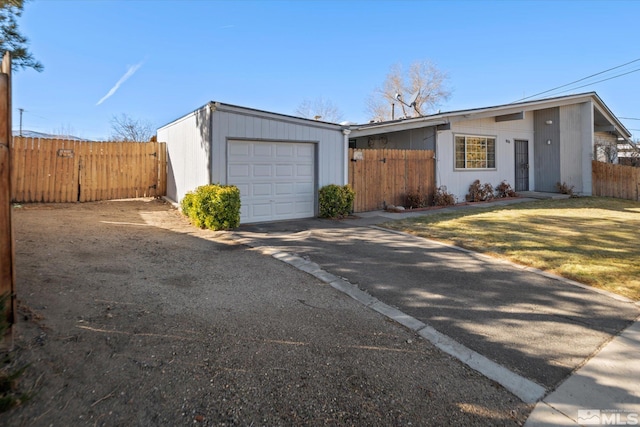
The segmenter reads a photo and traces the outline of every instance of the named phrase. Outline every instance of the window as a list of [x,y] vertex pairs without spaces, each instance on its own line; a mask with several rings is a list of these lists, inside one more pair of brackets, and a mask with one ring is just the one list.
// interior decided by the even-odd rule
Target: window
[[495,169],[495,137],[469,136],[455,135],[455,169]]

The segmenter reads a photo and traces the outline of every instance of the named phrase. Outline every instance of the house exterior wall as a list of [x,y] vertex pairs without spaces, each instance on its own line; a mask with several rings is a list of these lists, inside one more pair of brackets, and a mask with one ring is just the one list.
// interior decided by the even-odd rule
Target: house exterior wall
[[533,111],[534,121],[534,165],[535,185],[530,188],[536,191],[547,192],[556,192],[556,183],[561,180],[561,146],[566,142],[561,142],[560,119],[560,109],[557,107]]
[[592,195],[592,174],[591,163],[593,156],[593,107],[591,102],[577,104],[569,105],[559,107],[560,119],[560,182],[572,186],[575,193],[582,195]]
[[210,149],[209,138],[209,119],[210,115],[209,108],[205,106],[157,130],[157,137],[159,142],[166,142],[167,150],[167,196],[171,201],[179,202],[187,192],[191,191],[200,186],[210,183],[209,153]]
[[227,146],[229,140],[240,140],[286,142],[308,142],[316,145],[316,181],[318,188],[330,184],[346,184],[347,175],[346,168],[346,140],[340,126],[320,122],[316,123],[310,121],[272,114],[262,114],[258,111],[243,112],[239,110],[231,109],[227,110],[223,107],[217,109],[213,114],[211,163],[212,167],[211,176],[212,182],[227,183]]
[[[446,131],[438,131],[436,141],[436,181],[438,186],[446,185],[447,191],[455,195],[458,201],[464,201],[470,185],[478,178],[482,184],[489,183],[495,187],[503,181],[507,181],[513,188],[515,184],[515,139],[525,140],[529,142],[530,163],[529,174],[530,187],[533,188],[534,182],[533,172],[534,168],[532,157],[534,136],[533,129],[533,114],[526,114],[523,120],[496,122],[493,117],[474,120],[462,120],[455,122],[451,122],[451,129]],[[479,170],[475,169],[463,170],[455,168],[455,151],[454,139],[455,135],[487,136],[496,138],[496,168],[489,170]]]

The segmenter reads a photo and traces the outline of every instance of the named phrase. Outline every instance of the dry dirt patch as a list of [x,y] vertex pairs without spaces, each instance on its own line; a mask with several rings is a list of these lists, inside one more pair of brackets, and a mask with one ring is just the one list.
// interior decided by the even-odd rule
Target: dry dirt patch
[[170,206],[154,199],[58,205],[27,205],[14,209],[17,262],[17,289],[20,319],[12,362],[17,366],[30,364],[19,386],[36,394],[30,401],[0,417],[0,424],[13,426],[124,425],[395,425],[521,425],[532,408],[499,386],[438,351],[415,334],[373,312],[307,274],[227,239],[225,233],[194,229]]

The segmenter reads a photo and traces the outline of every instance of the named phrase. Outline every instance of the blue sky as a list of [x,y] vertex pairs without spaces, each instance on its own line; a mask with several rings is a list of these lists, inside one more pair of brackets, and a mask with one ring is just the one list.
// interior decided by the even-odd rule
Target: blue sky
[[[391,65],[429,59],[447,74],[452,96],[439,107],[444,111],[506,104],[640,58],[639,31],[640,1],[248,1],[81,1],[33,0],[27,3],[19,25],[29,39],[31,52],[46,67],[42,73],[26,69],[13,74],[14,129],[18,129],[18,108],[24,108],[23,128],[43,132],[69,131],[82,138],[107,139],[111,132],[110,118],[123,113],[161,126],[212,100],[291,115],[304,99],[326,98],[339,107],[346,121],[367,122],[366,98],[382,83]],[[595,91],[618,117],[640,118],[640,60],[628,65],[546,95],[550,96]],[[640,138],[640,120],[623,120],[624,125]],[[589,83],[624,73],[630,73],[595,85]]]

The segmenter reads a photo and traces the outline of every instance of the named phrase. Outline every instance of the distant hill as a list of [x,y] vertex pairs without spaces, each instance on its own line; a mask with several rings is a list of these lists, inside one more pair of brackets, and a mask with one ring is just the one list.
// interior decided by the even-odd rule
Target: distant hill
[[20,135],[20,130],[13,130],[13,136],[21,136],[28,138],[54,139],[60,139],[80,141],[89,141],[89,140],[81,138],[71,135],[60,135],[50,134],[34,131],[26,130],[22,130],[22,135]]

